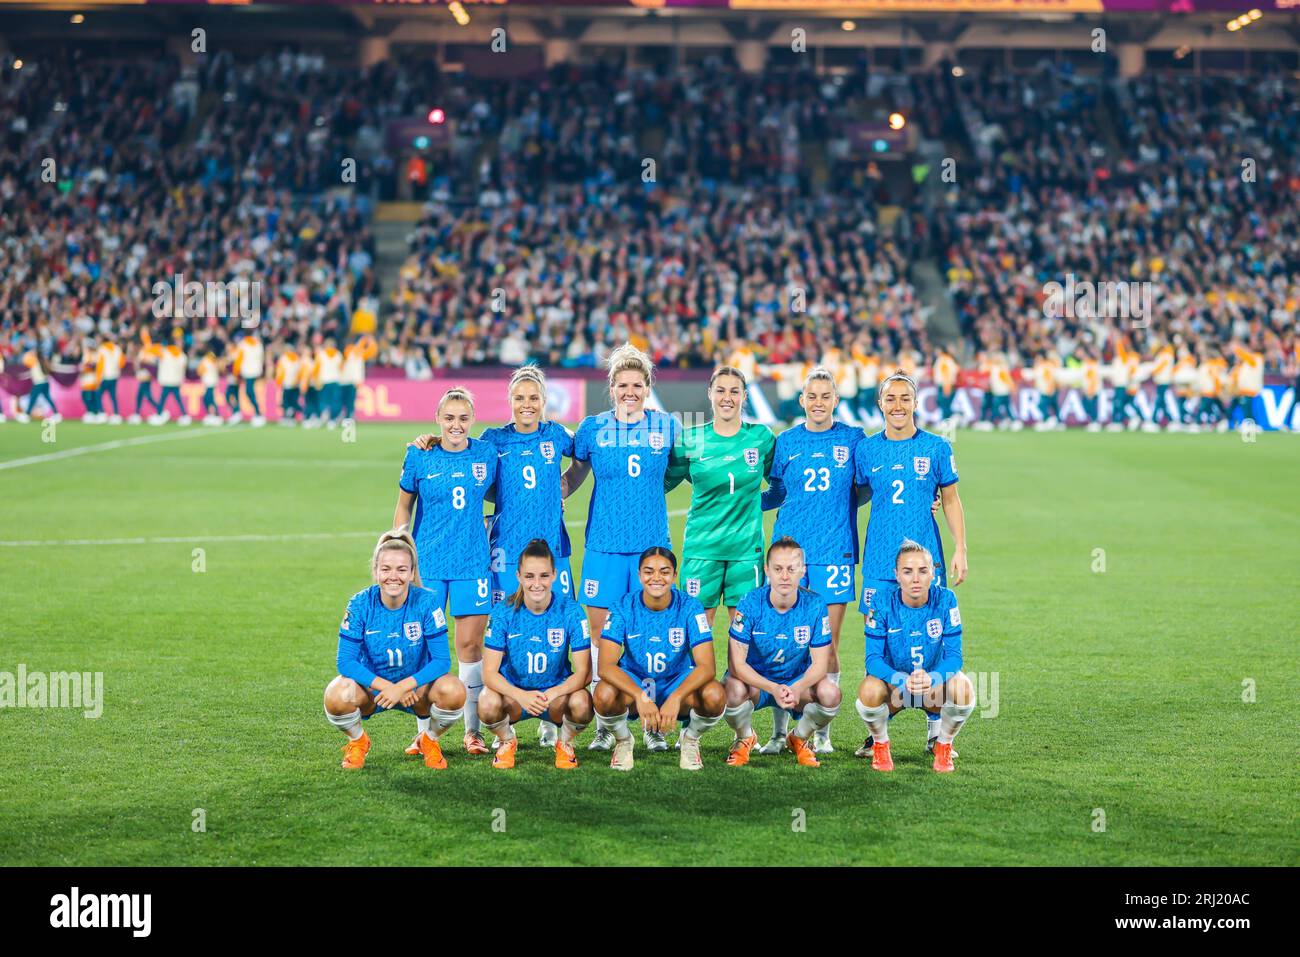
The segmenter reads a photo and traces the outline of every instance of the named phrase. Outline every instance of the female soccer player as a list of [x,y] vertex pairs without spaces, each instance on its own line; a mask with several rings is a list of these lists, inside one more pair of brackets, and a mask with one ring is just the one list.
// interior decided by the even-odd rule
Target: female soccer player
[[[645,409],[653,381],[653,364],[650,358],[629,343],[610,354],[608,379],[612,410],[584,418],[574,438],[573,463],[564,475],[564,497],[571,495],[591,473],[595,483],[590,497],[582,572],[581,600],[586,606],[592,634],[601,632],[610,608],[639,586],[639,555],[649,546],[671,547],[664,486],[670,455],[680,433],[680,423],[666,412]],[[608,750],[613,744],[612,733],[597,717],[597,732],[589,746],[592,750]],[[599,651],[593,647],[593,669],[600,678],[604,672],[599,667]]]
[[482,641],[490,603],[488,538],[483,520],[483,501],[497,474],[497,454],[491,445],[469,437],[474,421],[473,397],[463,388],[452,388],[443,395],[436,411],[442,442],[432,449],[406,448],[394,521],[395,528],[412,523],[412,532],[424,562],[424,575],[440,609],[448,603],[456,624],[454,637],[458,661],[458,674],[467,689],[464,746],[469,755],[487,753],[478,718],[477,703],[482,687]]
[[[941,537],[931,506],[937,494],[941,495],[943,512],[954,539],[954,554],[951,566],[951,583],[958,586],[967,575],[967,548],[963,508],[957,489],[958,477],[950,444],[943,438],[915,426],[916,384],[909,376],[896,372],[883,382],[878,401],[885,418],[885,429],[859,442],[854,455],[856,484],[871,487],[871,505],[862,557],[863,584],[860,610],[866,615],[876,594],[894,582],[894,559],[903,540],[917,541],[938,559],[934,575],[939,586],[946,586]],[[938,736],[938,722],[930,723],[929,747]],[[856,753],[863,758],[870,752],[869,741]]]
[[692,482],[692,498],[686,521],[682,576],[688,594],[701,600],[711,626],[719,601],[726,603],[728,616],[746,592],[761,585],[763,554],[762,485],[772,469],[775,438],[765,425],[743,423],[740,414],[746,398],[746,380],[741,370],[724,366],[713,371],[708,390],[714,420],[685,430],[673,448],[664,491],[670,491],[684,480]]
[[877,594],[865,617],[865,676],[858,690],[857,709],[870,731],[872,768],[881,771],[894,770],[887,727],[889,717],[906,707],[921,707],[939,723],[933,768],[937,773],[954,771],[952,741],[973,710],[975,698],[971,682],[962,672],[962,634],[960,614],[954,593],[935,581],[936,567],[929,551],[914,541],[904,540],[896,553],[895,581]]
[[49,381],[51,370],[51,363],[40,351],[39,347],[34,347],[22,356],[22,364],[28,369],[32,384],[31,389],[27,397],[26,409],[16,414],[17,421],[24,423],[28,422],[37,402],[42,400],[49,411],[47,420],[56,422],[62,420],[51,396]]
[[546,541],[540,538],[529,542],[517,557],[518,586],[507,599],[493,607],[486,639],[483,676],[485,687],[479,701],[480,718],[501,743],[493,762],[494,769],[514,768],[517,739],[512,725],[532,717],[548,717],[552,723],[563,724],[555,748],[555,766],[565,771],[578,767],[573,741],[592,719],[592,701],[585,687],[590,679],[590,635],[584,611],[573,599],[553,591],[556,572],[554,557]]
[[[561,459],[573,457],[574,437],[563,425],[546,421],[546,378],[541,369],[528,364],[514,371],[508,387],[513,422],[503,427],[487,429],[479,438],[497,449],[498,472],[496,485],[486,497],[496,504],[489,535],[493,605],[516,591],[519,583],[516,560],[524,548],[535,539],[544,540],[557,560],[553,587],[558,595],[573,597],[569,539],[563,516]],[[539,742],[546,748],[556,744],[557,726],[544,716],[539,723]],[[414,439],[418,448],[431,448],[441,440],[428,433]]]
[[[803,383],[800,401],[806,421],[776,437],[768,491],[761,496],[764,510],[779,507],[772,538],[789,537],[800,543],[807,566],[801,585],[817,593],[828,605],[831,633],[827,679],[838,687],[840,675],[838,643],[847,604],[856,597],[856,568],[858,560],[857,515],[854,480],[854,457],[858,443],[865,438],[862,430],[834,420],[839,398],[832,374],[823,367],[813,369]],[[783,707],[774,708],[774,732],[759,754],[777,754],[784,747],[789,714]],[[816,753],[832,753],[828,729],[818,730],[813,746]]]
[[716,723],[725,710],[726,694],[716,678],[711,629],[701,602],[676,588],[677,560],[671,549],[653,545],[640,555],[637,569],[642,590],[628,592],[612,607],[600,637],[603,645],[600,661],[602,681],[596,685],[594,700],[596,714],[603,717],[616,738],[610,767],[625,772],[633,767],[634,740],[628,727],[629,709],[634,703],[644,729],[660,736],[678,720],[683,709],[689,710],[689,722],[681,737],[679,767],[690,771],[702,768],[699,737]]
[[361,723],[379,710],[399,709],[415,714],[429,724],[418,743],[427,768],[446,768],[438,738],[460,718],[467,692],[459,680],[449,673],[446,619],[434,593],[421,587],[414,542],[405,530],[394,530],[381,535],[372,556],[371,571],[375,583],[349,599],[340,627],[337,660],[339,673],[324,690],[324,706],[327,719],[348,737],[341,766],[346,769],[362,769],[371,742]]
[[831,646],[831,623],[826,602],[816,593],[801,587],[806,571],[802,548],[794,538],[776,537],[768,550],[765,567],[769,583],[751,591],[741,599],[730,625],[729,666],[725,681],[727,704],[725,718],[737,735],[726,763],[733,766],[744,766],[757,740],[750,723],[754,710],[771,706],[779,710],[790,709],[800,714],[800,720],[786,741],[801,766],[816,767],[820,765],[808,740],[815,732],[825,730],[838,712],[842,696],[837,681],[831,681],[827,672]]

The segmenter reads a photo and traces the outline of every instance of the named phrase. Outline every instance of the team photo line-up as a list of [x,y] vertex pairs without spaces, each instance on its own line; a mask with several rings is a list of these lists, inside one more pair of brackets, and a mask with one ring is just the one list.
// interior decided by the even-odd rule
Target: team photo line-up
[[[833,749],[828,728],[841,706],[839,641],[847,604],[856,600],[864,617],[865,673],[854,704],[869,733],[856,753],[879,771],[892,771],[888,719],[905,707],[923,709],[934,771],[954,771],[952,741],[975,706],[972,684],[962,672],[962,621],[953,590],[967,575],[965,523],[949,441],[915,426],[916,381],[901,371],[883,380],[877,399],[885,428],[871,435],[837,420],[835,376],[820,366],[809,371],[799,399],[806,421],[775,436],[766,426],[742,421],[748,382],[738,368],[718,367],[707,385],[713,420],[687,428],[670,414],[646,407],[655,375],[651,358],[628,343],[608,357],[611,410],[586,417],[575,432],[546,419],[546,378],[535,365],[517,368],[508,385],[512,422],[473,438],[474,398],[463,388],[448,389],[437,406],[437,433],[418,436],[405,450],[392,529],[380,536],[371,558],[372,584],[349,599],[339,628],[337,675],[324,690],[325,717],[345,735],[343,768],[362,769],[371,742],[362,722],[379,711],[397,709],[415,715],[417,731],[406,751],[434,769],[447,768],[440,738],[463,717],[465,754],[489,755],[495,769],[513,768],[517,750],[516,723],[538,717],[538,739],[561,770],[577,768],[576,737],[594,720],[597,730],[587,750],[610,752],[614,770],[633,768],[634,739],[627,722],[638,720],[649,752],[669,751],[666,734],[679,724],[680,767],[701,769],[700,736],[723,719],[735,733],[726,764],[743,767],[753,754],[791,752],[798,764],[814,768]],[[573,578],[563,502],[592,478],[580,578]],[[680,561],[671,546],[666,494],[686,480],[692,488]],[[720,604],[729,616],[727,671],[716,677],[712,628]],[[754,710],[773,708],[774,734],[761,748],[750,722]],[[870,501],[858,591],[857,509]],[[936,515],[942,508],[955,551],[946,566]],[[763,511],[777,513],[771,543],[765,549]],[[454,621],[455,675],[450,667],[448,614]]]

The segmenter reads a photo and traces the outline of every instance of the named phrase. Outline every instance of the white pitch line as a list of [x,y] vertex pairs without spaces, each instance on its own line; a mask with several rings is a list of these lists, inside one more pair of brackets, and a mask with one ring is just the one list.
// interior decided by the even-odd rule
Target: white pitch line
[[[376,534],[373,530],[359,531],[304,533],[291,533],[276,535],[262,534],[135,537],[104,539],[24,540],[0,540],[0,547],[77,546],[105,546],[239,542],[278,542],[363,537],[372,537]],[[567,527],[576,527],[585,523],[585,519],[565,521]],[[686,514],[685,508],[668,512],[670,518]]]
[[227,434],[223,432],[199,432],[179,432],[117,440],[91,445],[84,446],[23,458],[0,461],[0,471],[97,452],[154,443],[216,435]]

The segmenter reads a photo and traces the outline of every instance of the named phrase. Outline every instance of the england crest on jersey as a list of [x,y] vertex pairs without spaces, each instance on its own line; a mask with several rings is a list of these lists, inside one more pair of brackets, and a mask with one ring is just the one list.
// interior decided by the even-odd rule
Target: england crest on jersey
[[551,648],[558,649],[564,645],[565,639],[564,628],[548,628],[547,641]]
[[795,642],[800,645],[806,645],[810,640],[810,627],[805,625],[797,625],[794,630],[794,634]]
[[651,449],[656,453],[662,451],[665,443],[663,434],[658,432],[650,432],[648,438],[648,443]]
[[544,441],[539,444],[539,450],[541,454],[545,459],[547,464],[551,464],[554,457],[554,443],[549,441]]
[[681,648],[685,641],[685,634],[683,628],[674,627],[669,629],[668,636],[668,641],[673,648]]
[[755,448],[746,448],[744,451],[744,460],[749,467],[754,467],[758,464],[759,458],[759,451]]
[[928,474],[930,467],[930,461],[929,457],[916,456],[913,461],[914,469],[918,477]]
[[942,623],[940,619],[929,619],[926,624],[927,635],[931,638],[938,638],[942,633]]
[[481,482],[486,479],[487,471],[487,467],[486,463],[476,462],[472,464],[472,474],[476,481]]
[[410,642],[418,642],[423,636],[421,622],[417,621],[404,623],[404,635]]
[[586,597],[591,598],[596,596],[598,591],[598,582],[594,579],[584,579],[584,593]]
[[849,448],[845,446],[837,445],[833,447],[833,458],[837,465],[842,466],[848,462],[849,458]]
[[699,578],[688,578],[686,581],[686,590],[688,594],[693,597],[698,597],[700,591],[701,585]]

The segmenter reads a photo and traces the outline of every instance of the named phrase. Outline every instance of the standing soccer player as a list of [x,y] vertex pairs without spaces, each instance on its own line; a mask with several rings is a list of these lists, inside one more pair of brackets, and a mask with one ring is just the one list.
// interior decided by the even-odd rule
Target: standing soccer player
[[626,593],[610,611],[602,633],[601,678],[594,695],[596,715],[602,716],[616,738],[610,767],[624,772],[633,768],[634,739],[627,725],[630,707],[635,706],[644,731],[662,741],[665,731],[678,721],[684,707],[689,712],[688,727],[682,732],[679,766],[689,771],[702,769],[699,738],[721,718],[726,706],[725,690],[716,679],[711,627],[699,601],[676,588],[677,562],[671,549],[655,545],[641,554],[637,570],[642,589]]
[[97,401],[101,421],[104,421],[104,414],[107,408],[106,399],[111,398],[113,406],[113,414],[106,420],[112,424],[119,424],[123,421],[117,391],[118,383],[125,364],[125,355],[112,334],[105,336],[97,351],[97,372],[100,378],[100,395]]
[[590,679],[590,630],[583,608],[570,598],[552,591],[557,572],[553,554],[544,539],[534,539],[515,558],[519,584],[507,599],[493,606],[485,641],[484,662],[484,688],[478,704],[482,721],[501,743],[493,762],[494,769],[513,769],[518,742],[512,725],[532,717],[549,718],[552,723],[562,725],[555,747],[555,767],[570,771],[578,766],[573,742],[592,719],[592,701],[585,687]]
[[372,336],[359,334],[343,351],[343,363],[340,378],[340,397],[342,421],[346,423],[354,420],[356,399],[359,387],[365,382],[366,362],[378,356],[378,346]]
[[[917,541],[937,559],[933,575],[940,586],[946,585],[943,550],[938,525],[930,509],[937,493],[942,498],[941,506],[955,542],[950,576],[953,586],[960,584],[967,575],[967,548],[963,508],[957,489],[958,477],[950,444],[940,436],[918,428],[915,423],[916,383],[899,372],[885,379],[879,400],[886,429],[863,440],[855,451],[855,482],[871,488],[871,506],[862,558],[863,589],[859,609],[867,616],[875,595],[895,583],[895,558],[904,540]],[[937,720],[929,726],[928,747],[932,747],[939,731]],[[869,740],[856,754],[862,758],[871,753]]]
[[896,553],[896,582],[877,594],[865,620],[865,676],[858,691],[857,710],[868,727],[873,770],[893,771],[887,719],[905,707],[920,707],[940,726],[932,748],[935,772],[954,771],[952,741],[974,708],[975,696],[970,680],[962,673],[962,631],[960,614],[954,592],[935,582],[936,566],[928,550],[915,542],[905,540]]
[[765,559],[768,584],[749,592],[740,602],[731,620],[728,670],[725,682],[727,700],[726,719],[737,735],[726,763],[732,766],[745,766],[757,741],[751,725],[753,711],[767,707],[798,712],[800,720],[786,742],[801,766],[816,767],[820,764],[807,740],[815,733],[825,730],[838,712],[842,695],[837,681],[831,681],[827,672],[831,645],[831,622],[825,601],[814,592],[800,586],[805,574],[803,551],[798,542],[788,537],[775,537]]
[[746,379],[739,369],[721,366],[711,376],[708,392],[714,420],[685,430],[673,448],[664,491],[670,491],[685,479],[692,484],[692,498],[686,521],[683,554],[682,578],[687,594],[698,598],[705,608],[711,627],[718,603],[726,603],[728,617],[745,593],[761,584],[763,554],[762,485],[772,469],[775,439],[766,425],[742,423],[741,412],[746,400]]
[[204,415],[202,422],[204,426],[220,425],[222,421],[215,398],[215,393],[219,382],[221,363],[215,338],[210,338],[205,347],[205,352],[199,362],[197,371],[204,390],[202,400]]
[[[571,495],[591,473],[595,483],[590,498],[583,559],[581,600],[586,606],[592,634],[601,633],[610,609],[628,593],[640,589],[639,556],[650,546],[671,547],[664,487],[671,452],[681,431],[680,423],[666,412],[645,409],[653,380],[653,364],[649,356],[627,343],[609,355],[609,388],[613,409],[584,419],[574,437],[573,463],[564,476],[564,497]],[[588,748],[607,751],[614,743],[613,733],[597,715],[597,732]],[[593,668],[599,679],[603,678],[598,649],[593,647]]]
[[421,587],[414,543],[409,534],[396,529],[381,536],[371,559],[374,584],[350,598],[340,625],[337,661],[339,675],[325,688],[324,705],[327,719],[347,736],[342,764],[345,769],[362,769],[371,743],[361,723],[379,710],[400,709],[415,714],[429,726],[419,739],[419,749],[428,768],[441,769],[447,767],[437,739],[459,719],[466,692],[459,680],[450,674],[445,615],[431,592]]
[[[497,481],[487,499],[496,503],[489,534],[492,599],[494,605],[515,592],[519,585],[517,563],[519,554],[535,539],[546,541],[558,571],[552,582],[557,595],[573,598],[570,556],[571,548],[563,513],[561,460],[574,454],[574,437],[562,424],[546,421],[546,378],[541,369],[528,364],[514,371],[508,387],[513,422],[503,427],[486,429],[479,439],[497,448]],[[558,727],[544,715],[539,723],[539,739],[543,747],[555,746]],[[432,435],[420,435],[413,444],[422,449],[434,447],[441,439]]]
[[[237,360],[236,373],[243,388],[243,394],[248,400],[253,411],[251,426],[260,427],[265,425],[255,387],[258,380],[263,377],[265,356],[263,343],[260,337],[250,330],[239,342],[236,347]],[[237,405],[233,414],[235,421],[239,421],[239,413]]]
[[184,331],[177,326],[172,332],[172,342],[164,346],[160,345],[158,352],[157,378],[160,390],[157,406],[158,412],[149,419],[150,425],[164,425],[169,419],[167,404],[169,398],[173,399],[178,413],[177,420],[179,425],[189,425],[191,421],[184,407],[180,392],[181,385],[184,383],[188,364],[188,357],[184,348]]
[[281,411],[281,426],[292,426],[296,424],[296,418],[299,412],[300,397],[299,380],[301,372],[302,359],[296,350],[297,337],[291,333],[286,339],[284,350],[276,360],[274,378],[280,389]]
[[[834,420],[839,398],[831,372],[816,367],[804,381],[800,401],[805,413],[805,422],[776,436],[768,490],[762,495],[762,509],[779,508],[772,539],[788,537],[800,543],[805,570],[800,585],[816,593],[827,604],[831,631],[827,680],[838,687],[840,675],[838,646],[847,604],[856,597],[856,568],[858,563],[857,518],[854,477],[854,457],[858,443],[865,438],[862,430]],[[775,707],[773,735],[758,753],[777,754],[785,747],[789,712],[779,705]],[[815,753],[832,753],[828,727],[818,730],[813,742]]]
[[79,365],[78,381],[85,409],[82,421],[91,424],[106,421],[98,407],[99,385],[97,350],[93,339],[87,339],[84,343]]
[[[424,577],[440,608],[448,604],[456,625],[454,639],[457,653],[459,678],[466,688],[464,749],[470,754],[488,753],[480,729],[477,704],[482,687],[482,642],[490,604],[488,539],[483,520],[483,502],[497,475],[497,454],[491,445],[469,437],[474,421],[473,399],[465,389],[453,388],[444,393],[437,410],[441,444],[428,450],[408,446],[402,468],[393,526],[400,528],[410,523],[419,554],[424,556]],[[422,720],[420,731],[428,730]]]

